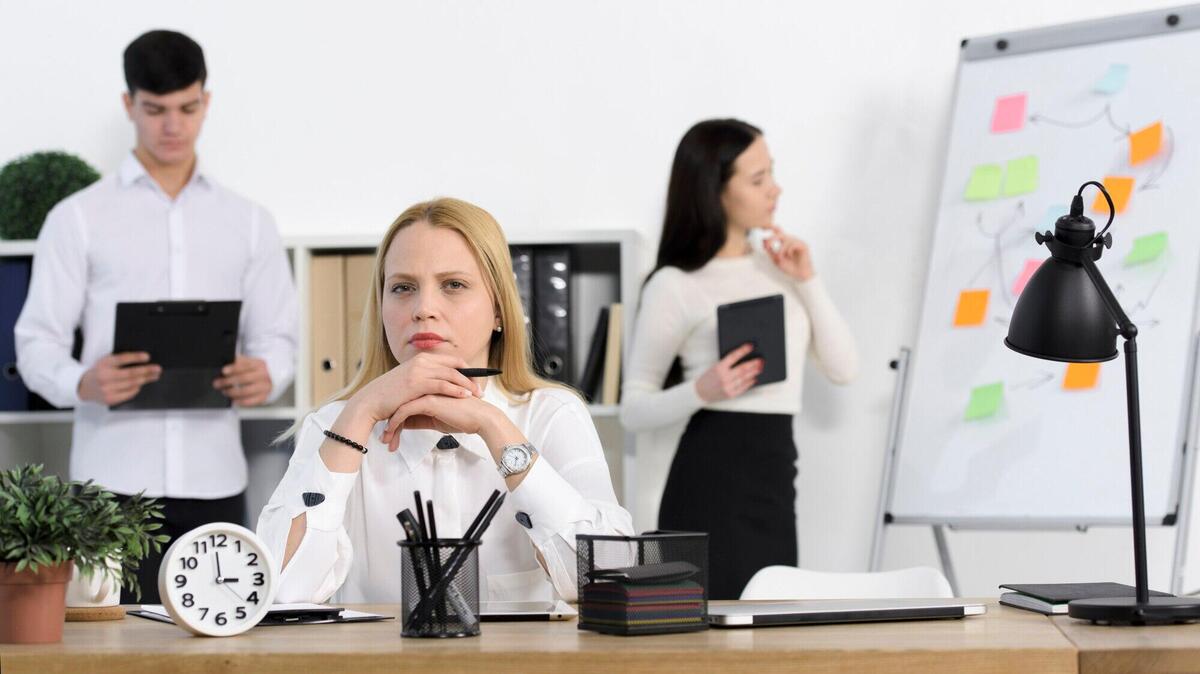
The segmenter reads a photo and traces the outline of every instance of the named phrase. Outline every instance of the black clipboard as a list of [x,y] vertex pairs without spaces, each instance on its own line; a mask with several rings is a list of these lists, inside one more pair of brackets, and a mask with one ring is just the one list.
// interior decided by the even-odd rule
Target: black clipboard
[[116,307],[113,353],[145,351],[150,354],[150,362],[163,368],[158,381],[145,384],[134,398],[109,408],[115,410],[150,410],[228,408],[233,401],[212,386],[223,367],[235,360],[241,301],[161,301],[157,302],[120,302]]
[[755,386],[783,381],[787,376],[786,350],[783,294],[773,295],[717,306],[718,356],[723,357],[747,342],[754,347],[750,354],[739,360],[740,363],[757,358],[763,358],[763,369],[756,381]]

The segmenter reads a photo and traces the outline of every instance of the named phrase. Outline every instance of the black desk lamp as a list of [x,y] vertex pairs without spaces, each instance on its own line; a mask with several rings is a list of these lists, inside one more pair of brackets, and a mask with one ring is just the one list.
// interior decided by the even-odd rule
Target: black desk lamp
[[[1069,602],[1069,616],[1099,622],[1126,624],[1160,624],[1200,619],[1200,600],[1188,597],[1149,597],[1147,576],[1145,526],[1137,368],[1136,326],[1130,321],[1095,265],[1105,248],[1111,248],[1112,238],[1107,232],[1115,214],[1113,202],[1102,184],[1089,180],[1072,199],[1070,213],[1057,219],[1054,233],[1035,233],[1036,242],[1047,245],[1051,255],[1029,280],[1016,302],[1005,344],[1016,352],[1043,359],[1070,362],[1102,362],[1117,358],[1116,337],[1120,335],[1124,341],[1136,588],[1136,597],[1078,600]],[[1089,184],[1101,189],[1111,212],[1105,228],[1097,235],[1093,221],[1083,215],[1083,191]]]

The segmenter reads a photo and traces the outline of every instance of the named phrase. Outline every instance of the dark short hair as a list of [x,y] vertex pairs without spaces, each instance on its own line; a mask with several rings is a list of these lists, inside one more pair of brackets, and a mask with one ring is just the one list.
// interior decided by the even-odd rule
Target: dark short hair
[[696,123],[681,139],[674,158],[668,189],[664,222],[654,271],[670,265],[688,272],[700,268],[713,258],[726,242],[726,217],[721,201],[721,193],[732,175],[734,162],[762,132],[759,128],[737,119],[714,119]]
[[186,88],[197,82],[205,84],[207,73],[203,51],[199,44],[182,33],[166,30],[154,30],[143,34],[130,43],[124,51],[124,75],[130,95],[135,94],[138,89],[160,95]]

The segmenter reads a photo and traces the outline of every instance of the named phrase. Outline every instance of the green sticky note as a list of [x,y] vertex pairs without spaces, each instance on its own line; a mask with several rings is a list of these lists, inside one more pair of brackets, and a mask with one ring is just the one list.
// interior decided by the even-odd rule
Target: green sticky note
[[1133,243],[1133,248],[1123,261],[1126,267],[1150,262],[1155,260],[1166,250],[1168,243],[1168,237],[1167,232],[1160,232],[1136,238]]
[[1036,191],[1038,186],[1038,159],[1035,155],[1012,160],[1007,163],[1006,176],[1004,184],[1004,196],[1014,196]]
[[964,197],[967,201],[979,201],[997,198],[1000,194],[1002,178],[1002,170],[1000,166],[995,164],[977,165],[973,170]]
[[971,396],[964,416],[964,420],[975,420],[989,417],[996,414],[1003,400],[1004,388],[1003,382],[994,383],[973,388],[971,392]]

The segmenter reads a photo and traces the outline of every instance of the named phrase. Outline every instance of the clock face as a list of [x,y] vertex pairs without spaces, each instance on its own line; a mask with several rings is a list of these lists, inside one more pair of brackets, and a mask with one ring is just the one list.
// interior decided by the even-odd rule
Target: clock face
[[159,569],[159,591],[164,607],[178,625],[197,634],[212,636],[228,636],[238,634],[256,625],[266,614],[270,608],[277,585],[277,573],[274,562],[262,541],[252,532],[238,525],[218,522],[196,528],[177,539],[166,553]]

